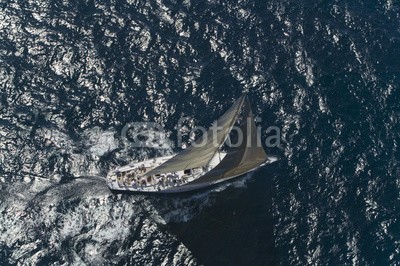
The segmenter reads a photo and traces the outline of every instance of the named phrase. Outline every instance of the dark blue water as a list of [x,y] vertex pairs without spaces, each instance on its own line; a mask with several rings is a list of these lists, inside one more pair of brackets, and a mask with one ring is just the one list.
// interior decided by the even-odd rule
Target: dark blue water
[[[148,3],[141,1],[10,1],[0,3],[0,194],[0,264],[54,264],[209,265],[342,265],[389,265],[400,261],[400,106],[399,82],[400,70],[400,9],[397,1],[239,1],[160,1]],[[243,91],[248,91],[256,114],[261,117],[260,127],[278,126],[281,130],[281,147],[268,147],[266,152],[281,156],[279,163],[264,168],[233,183],[191,195],[166,197],[135,195],[112,195],[102,179],[112,167],[135,160],[177,151],[172,145],[168,150],[133,149],[120,136],[125,124],[136,121],[154,121],[163,125],[172,138],[176,135],[174,127],[181,116],[191,116],[189,126],[209,126]],[[269,137],[264,129],[263,139]]]

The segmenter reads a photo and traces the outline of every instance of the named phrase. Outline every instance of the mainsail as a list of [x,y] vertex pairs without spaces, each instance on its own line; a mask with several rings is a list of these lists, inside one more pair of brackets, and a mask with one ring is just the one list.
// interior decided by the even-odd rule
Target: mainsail
[[260,141],[251,108],[250,101],[246,99],[243,115],[243,120],[240,126],[241,131],[243,135],[243,139],[238,147],[232,147],[228,150],[227,154],[219,164],[214,168],[201,177],[187,184],[188,185],[197,184],[207,182],[213,183],[227,178],[242,175],[256,168],[267,161],[267,156],[260,142]]
[[242,107],[246,95],[242,95],[231,107],[231,108],[222,115],[214,124],[219,129],[211,128],[201,137],[195,141],[195,145],[192,145],[161,165],[148,172],[147,175],[151,175],[175,172],[183,170],[206,166],[216,153],[225,141],[237,119],[239,113]]

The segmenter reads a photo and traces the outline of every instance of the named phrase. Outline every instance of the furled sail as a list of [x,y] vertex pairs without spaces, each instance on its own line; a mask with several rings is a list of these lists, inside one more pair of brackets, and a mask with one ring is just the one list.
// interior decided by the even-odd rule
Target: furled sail
[[195,145],[190,146],[169,160],[157,167],[147,173],[147,175],[151,175],[174,172],[193,168],[205,166],[212,158],[225,141],[238,117],[238,114],[242,107],[246,95],[242,95],[214,124],[218,127],[218,130],[211,128],[205,134],[195,141]]
[[208,182],[214,183],[215,182],[232,177],[238,176],[246,173],[256,168],[267,161],[267,156],[261,144],[260,137],[258,134],[251,108],[250,101],[246,98],[243,116],[243,120],[240,126],[241,131],[243,134],[243,140],[238,147],[232,147],[228,150],[227,154],[219,164],[214,168],[201,177],[187,184],[190,185]]

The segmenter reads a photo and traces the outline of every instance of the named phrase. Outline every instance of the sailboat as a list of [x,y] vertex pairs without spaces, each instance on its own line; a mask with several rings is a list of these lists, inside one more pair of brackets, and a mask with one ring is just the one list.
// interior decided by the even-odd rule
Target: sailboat
[[[119,167],[109,172],[106,179],[108,187],[113,191],[126,192],[130,191],[135,192],[168,193],[187,192],[204,188],[226,181],[253,171],[266,164],[278,161],[277,157],[267,155],[262,147],[255,123],[248,95],[244,94],[213,124],[218,126],[218,130],[211,130],[211,128],[190,146],[177,154],[173,155],[160,157]],[[233,127],[240,120],[239,128],[242,134],[242,141],[228,148],[227,151],[223,151],[222,147],[228,138]]]

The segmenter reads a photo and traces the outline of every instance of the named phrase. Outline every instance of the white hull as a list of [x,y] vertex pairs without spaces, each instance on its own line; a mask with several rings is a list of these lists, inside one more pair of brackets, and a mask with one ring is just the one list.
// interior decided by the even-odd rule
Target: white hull
[[193,184],[189,183],[201,177],[219,164],[221,160],[225,157],[226,153],[220,152],[212,159],[207,169],[203,168],[194,169],[190,174],[186,173],[182,170],[174,173],[168,173],[163,175],[148,177],[146,173],[173,157],[174,155],[155,158],[156,159],[133,163],[125,166],[119,167],[112,171],[111,170],[107,176],[107,185],[112,190],[122,192],[158,193],[172,193],[187,192],[203,188],[217,184],[245,174],[253,171],[266,164],[273,163],[279,159],[276,157],[269,157],[265,163],[242,174],[228,177],[212,182],[205,182]]

